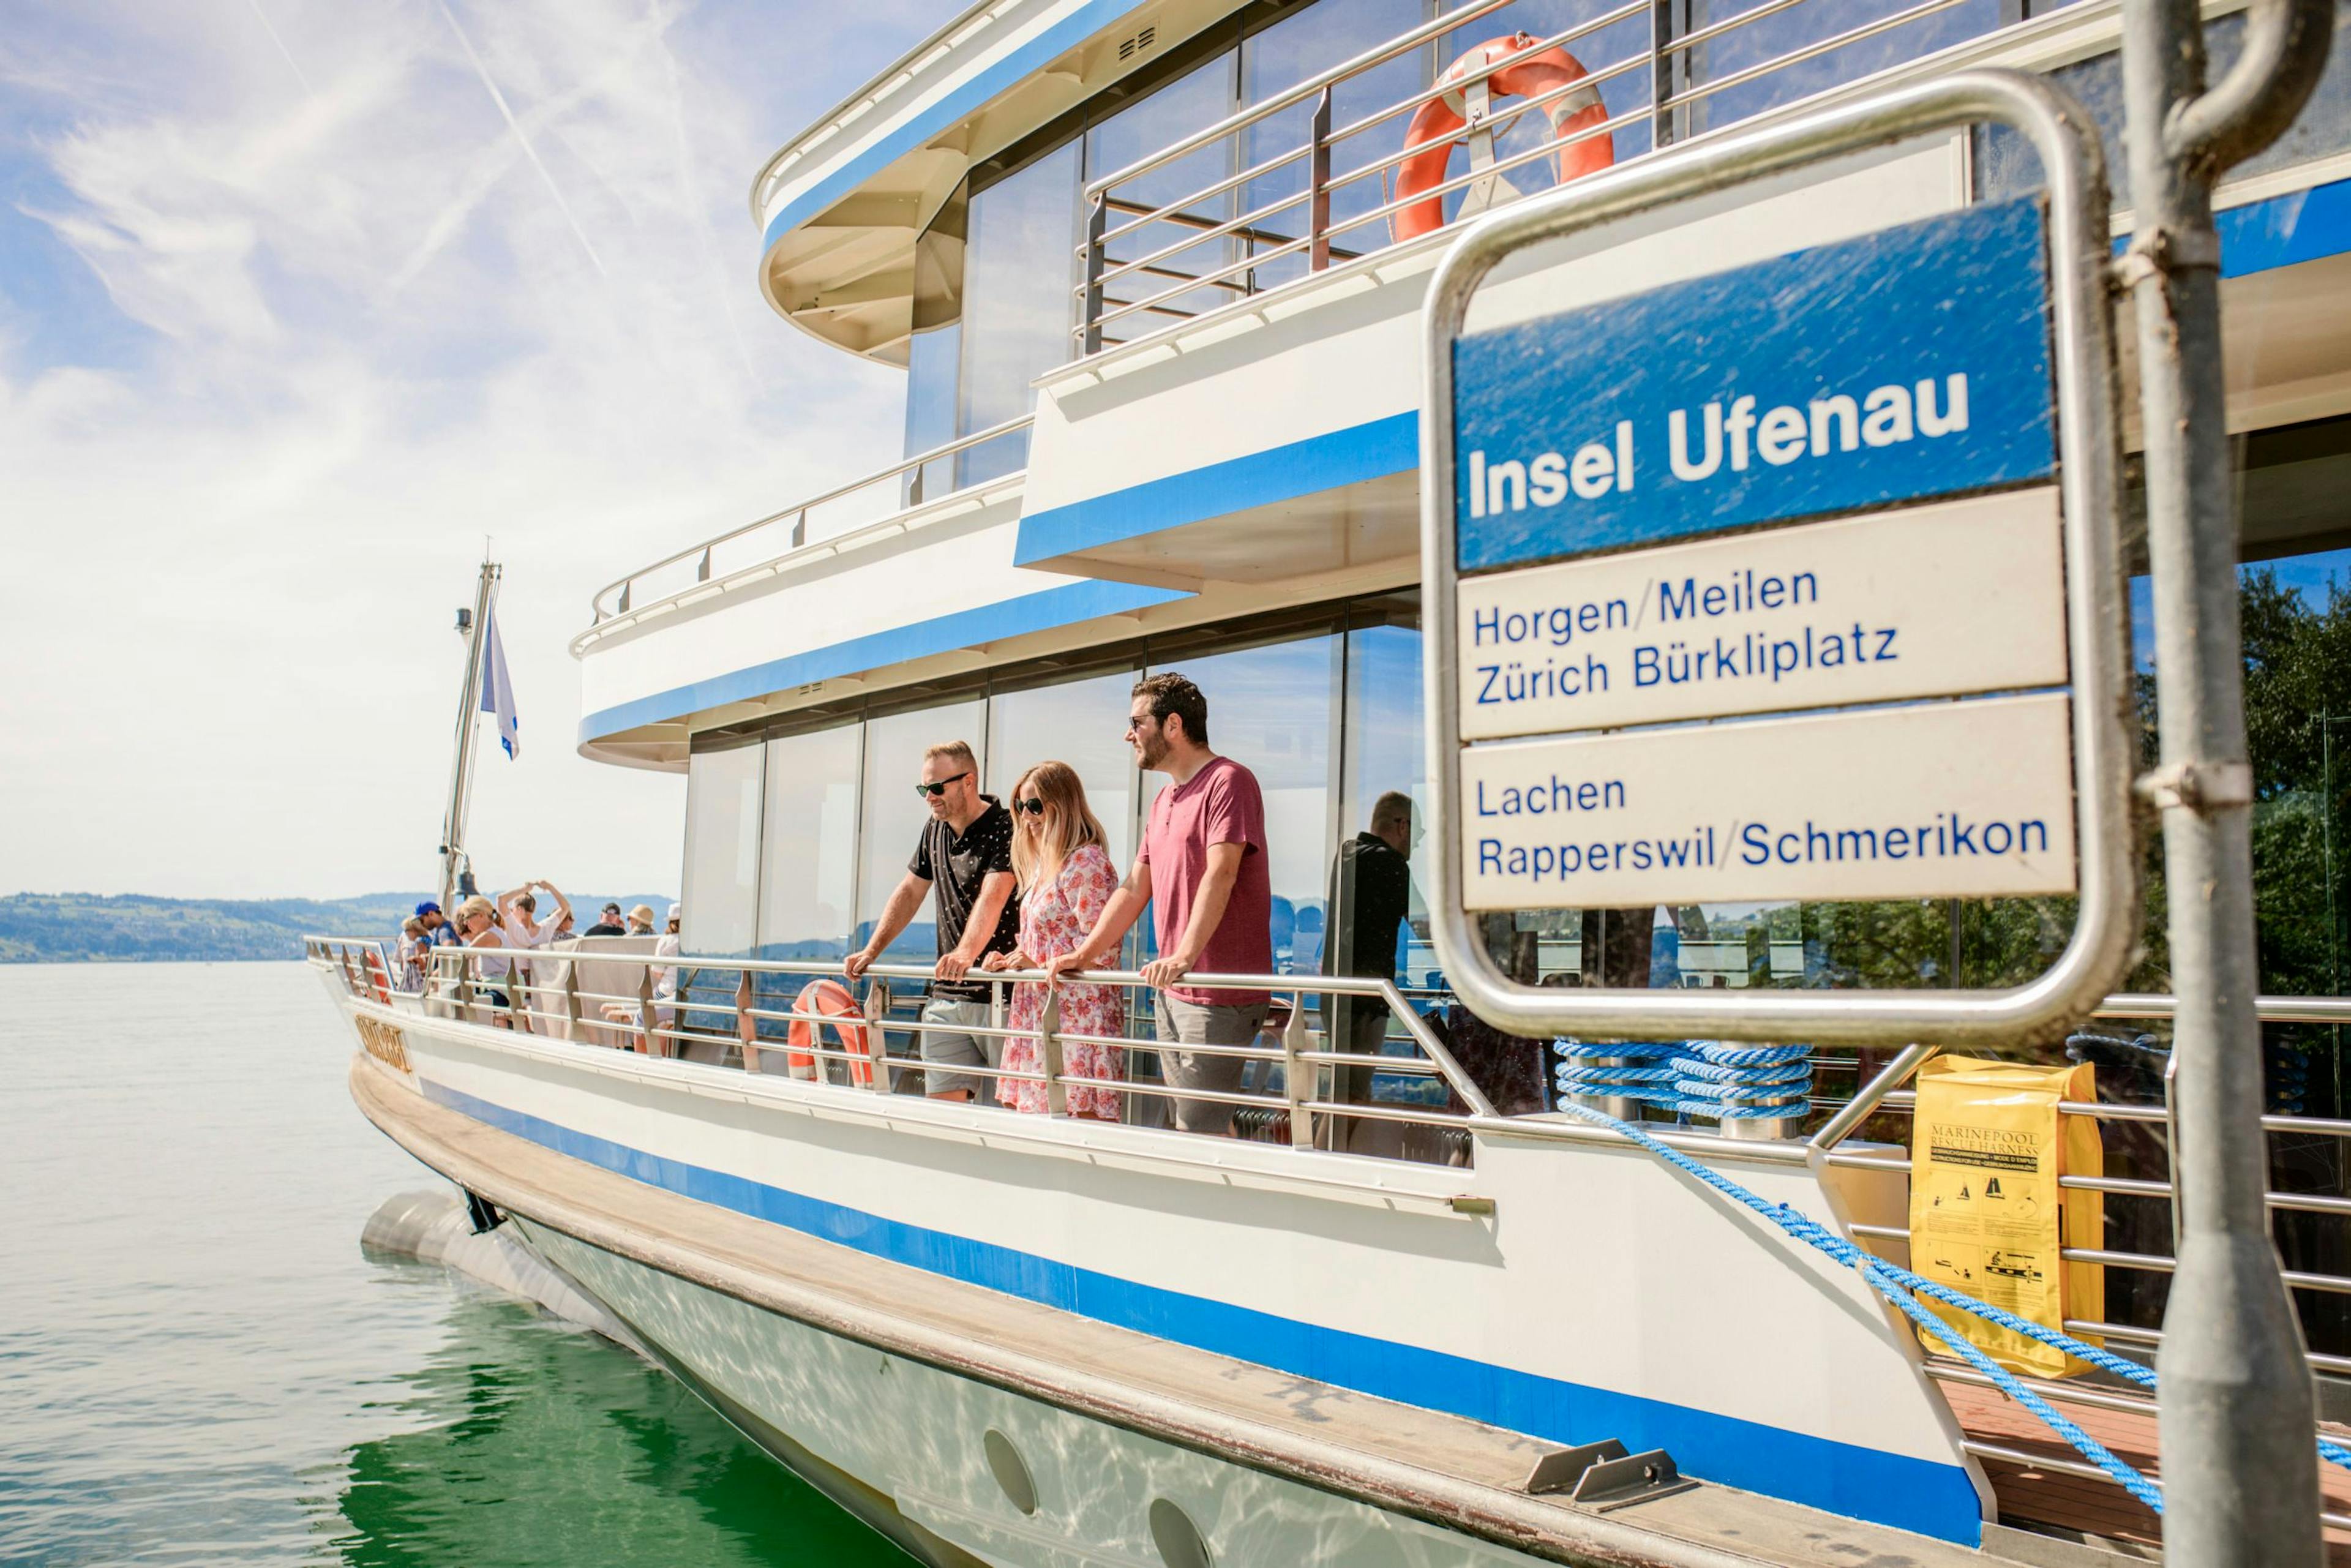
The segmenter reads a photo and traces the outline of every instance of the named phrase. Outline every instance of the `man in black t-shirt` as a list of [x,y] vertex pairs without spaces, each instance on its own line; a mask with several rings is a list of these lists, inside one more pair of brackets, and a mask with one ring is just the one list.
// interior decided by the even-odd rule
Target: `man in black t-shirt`
[[921,1046],[928,1094],[936,1098],[994,1103],[993,1079],[963,1069],[999,1063],[1003,1040],[972,1032],[989,1024],[990,985],[966,977],[987,953],[1012,951],[1018,946],[1019,909],[1011,862],[1013,819],[1001,804],[978,790],[976,756],[967,742],[954,741],[928,747],[917,789],[931,811],[906,874],[892,894],[866,946],[845,961],[852,980],[879,957],[912,920],[926,894],[935,890],[937,956],[930,998],[923,1009]]

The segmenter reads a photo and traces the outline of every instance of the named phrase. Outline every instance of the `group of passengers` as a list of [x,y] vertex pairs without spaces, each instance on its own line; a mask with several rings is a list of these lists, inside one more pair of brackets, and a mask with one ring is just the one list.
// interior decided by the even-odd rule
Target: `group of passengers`
[[[569,898],[551,882],[535,879],[492,899],[477,894],[460,901],[453,918],[445,917],[437,901],[423,901],[403,925],[399,955],[403,988],[418,992],[426,989],[434,971],[434,949],[457,945],[475,951],[465,975],[504,1027],[517,1014],[517,1001],[548,982],[549,976],[533,977],[528,953],[583,936],[589,937],[653,936],[658,917],[650,904],[640,904],[624,913],[617,901],[604,904],[594,925],[575,933],[575,915]],[[684,907],[674,902],[664,918],[665,928],[653,949],[656,957],[676,956]],[[661,986],[664,1000],[675,986],[675,967],[665,967]],[[541,892],[552,904],[550,914],[539,919]]]
[[[1029,1113],[1047,1110],[1047,1086],[1037,1078],[1002,1077],[992,1097],[979,1068],[1042,1074],[1036,1034],[1017,1034],[998,1051],[988,1034],[990,985],[972,971],[1045,970],[1049,980],[1015,985],[1008,1028],[1036,1030],[1050,988],[1058,992],[1069,1113],[1116,1121],[1123,1064],[1124,997],[1114,986],[1065,982],[1071,973],[1115,967],[1123,938],[1148,905],[1154,912],[1158,955],[1141,972],[1154,991],[1162,1073],[1170,1089],[1230,1096],[1240,1088],[1247,1058],[1186,1048],[1249,1046],[1265,1024],[1272,997],[1266,990],[1186,985],[1188,975],[1263,975],[1272,971],[1271,897],[1262,794],[1250,769],[1210,748],[1207,698],[1191,680],[1172,672],[1141,680],[1133,690],[1126,736],[1139,765],[1172,779],[1153,802],[1139,851],[1123,880],[1109,857],[1106,836],[1075,770],[1064,761],[1040,761],[1019,776],[1007,806],[978,789],[974,749],[959,739],[929,747],[916,788],[931,811],[906,873],[892,894],[868,942],[845,960],[852,980],[879,959],[930,896],[935,898],[938,953],[931,995],[921,1013],[920,1054],[930,1095],[957,1101],[991,1098]],[[1230,1133],[1232,1102],[1177,1095],[1171,1114],[1180,1131]]]

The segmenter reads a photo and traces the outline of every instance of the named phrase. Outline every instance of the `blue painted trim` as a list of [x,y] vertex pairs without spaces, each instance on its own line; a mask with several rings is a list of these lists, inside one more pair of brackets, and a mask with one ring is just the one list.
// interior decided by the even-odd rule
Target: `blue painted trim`
[[1186,592],[1114,581],[1080,581],[1028,594],[835,643],[676,687],[585,716],[579,727],[581,745],[646,724],[669,720],[729,702],[764,696],[792,686],[899,664],[948,651],[1131,611],[1189,597]]
[[1406,1344],[1379,1340],[1102,1274],[1014,1249],[907,1224],[610,1142],[422,1080],[428,1097],[467,1116],[630,1179],[880,1258],[1166,1340],[1393,1400],[1476,1419],[1568,1445],[1614,1436],[1635,1451],[1666,1447],[1687,1473],[1836,1513],[1975,1546],[1981,1533],[1977,1496],[1964,1469],[1843,1443],[1609,1389],[1576,1385]]
[[2216,226],[2221,240],[2222,277],[2241,277],[2351,251],[2351,180],[2334,182],[2216,214]]
[[1259,506],[1269,505],[1419,467],[1417,409],[1127,487],[1021,517],[1014,561],[1023,566]]
[[1139,7],[1140,0],[1092,0],[948,92],[789,201],[767,225],[762,241],[763,258],[786,233],[824,211],[898,158],[914,150],[1072,47]]
[[[2321,184],[2216,213],[2215,225],[2221,246],[2221,275],[2225,277],[2243,277],[2351,252],[2351,179]],[[2112,249],[2118,256],[2127,248],[2131,235],[2116,237]]]

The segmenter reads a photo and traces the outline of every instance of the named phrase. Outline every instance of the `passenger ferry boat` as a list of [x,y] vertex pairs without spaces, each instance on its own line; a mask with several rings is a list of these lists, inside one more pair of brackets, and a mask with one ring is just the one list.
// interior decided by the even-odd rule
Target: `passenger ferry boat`
[[[778,152],[752,183],[761,294],[796,329],[906,373],[905,459],[629,573],[598,592],[578,637],[584,756],[686,775],[683,956],[610,937],[532,953],[528,983],[493,989],[465,951],[444,949],[423,993],[402,991],[372,938],[314,937],[308,953],[358,1034],[350,1091],[367,1117],[524,1237],[730,1421],[922,1560],[935,1564],[2068,1563],[2153,1552],[2157,1518],[1956,1360],[1934,1354],[1857,1275],[1618,1134],[1553,1108],[1548,1042],[1503,1039],[1453,1002],[1416,910],[1393,974],[1351,977],[1334,859],[1384,793],[1425,791],[1418,545],[1419,319],[1429,275],[1466,217],[1561,182],[1873,90],[1987,64],[2045,74],[2117,135],[2119,0],[980,0]],[[1046,757],[1075,765],[1123,863],[1155,790],[1121,736],[1132,684],[1171,668],[1208,694],[1214,747],[1254,769],[1266,794],[1278,1019],[1249,1048],[1233,1138],[1174,1131],[1149,1049],[1129,1051],[1116,1123],[925,1098],[911,1029],[931,964],[929,925],[910,926],[846,1017],[825,1018],[803,992],[869,936],[924,820],[907,793],[929,742],[968,739],[992,795]],[[2339,50],[2303,120],[2222,189],[2224,293],[2247,578],[2268,669],[2324,670],[2351,626],[2351,66]],[[2340,855],[2335,674],[2258,697],[2273,1205],[2327,1417],[2351,1416]],[[1482,919],[1496,960],[1530,982],[1714,987],[2015,984],[2064,943],[2063,900],[1530,912]],[[1998,134],[1907,142],[1512,262],[1504,282],[1554,307],[1596,300],[2016,193],[2036,176]],[[1907,1056],[1823,1050],[1782,1115],[1713,1124],[1650,1112],[1646,1130],[1743,1187],[1896,1261],[1907,1249]],[[2107,1166],[2105,1244],[2066,1252],[2107,1272],[2105,1317],[2067,1326],[2150,1355],[2169,1264],[2161,952],[2070,1052],[2096,1063]],[[2034,1384],[2126,1460],[2154,1461],[2153,1404],[2124,1384]],[[1337,995],[1381,998],[1391,1017],[1368,1102],[1332,1098],[1351,1042],[1325,1027]],[[1141,936],[1115,978],[1147,1038]],[[2351,1543],[2351,1490],[2329,1471],[2329,1540]],[[1070,1078],[1048,1019],[1044,1064],[1057,1113]],[[2224,0],[2205,7],[2220,51],[2242,17]]]

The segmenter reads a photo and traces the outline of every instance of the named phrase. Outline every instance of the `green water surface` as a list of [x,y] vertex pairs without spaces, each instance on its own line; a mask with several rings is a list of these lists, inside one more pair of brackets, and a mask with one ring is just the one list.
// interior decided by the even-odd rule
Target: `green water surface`
[[615,1346],[428,1266],[361,1256],[360,1229],[381,1199],[436,1179],[371,1130],[345,1096],[348,1035],[304,967],[254,964],[0,967],[0,1563],[343,1563],[424,1568],[591,1568],[595,1565],[904,1565],[911,1560],[765,1457],[671,1378]]

